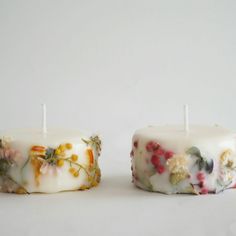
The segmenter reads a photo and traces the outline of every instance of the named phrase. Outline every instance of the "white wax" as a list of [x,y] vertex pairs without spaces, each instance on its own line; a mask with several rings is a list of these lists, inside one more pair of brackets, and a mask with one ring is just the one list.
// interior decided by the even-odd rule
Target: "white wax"
[[222,127],[218,126],[191,125],[186,133],[184,126],[170,125],[163,126],[150,126],[136,131],[133,137],[133,142],[131,154],[132,162],[133,181],[137,186],[150,191],[157,191],[165,193],[199,193],[218,192],[228,188],[234,187],[236,183],[236,141],[234,133]]
[[[9,171],[11,177],[29,192],[48,192],[46,193],[79,189],[80,187],[85,185],[89,187],[88,175],[84,169],[89,172],[89,157],[87,153],[88,149],[92,150],[94,158],[94,168],[90,175],[95,177],[95,169],[99,169],[97,165],[97,159],[99,154],[96,149],[96,146],[88,144],[83,140],[90,140],[90,138],[75,130],[57,129],[48,129],[46,134],[41,131],[43,130],[31,129],[20,129],[16,130],[0,131],[0,138],[3,139],[8,140],[10,148],[19,152],[20,154],[20,158],[18,158],[17,162]],[[78,156],[78,161],[71,165],[68,161],[63,161],[65,162],[62,167],[49,165],[49,171],[40,174],[40,185],[35,185],[35,172],[29,160],[30,151],[33,146],[42,146],[46,148],[50,148],[57,149],[60,145],[64,145],[69,143],[72,147],[66,151],[64,159],[69,158],[73,155]],[[79,164],[83,167],[79,173],[79,175],[76,179],[68,170],[72,167],[79,169]],[[25,167],[23,166],[27,163]]]
[[165,125],[163,126],[151,126],[137,130],[134,136],[140,136],[144,139],[149,140],[153,139],[154,140],[158,140],[158,142],[162,144],[168,149],[173,149],[177,152],[182,152],[187,148],[194,145],[207,146],[207,148],[214,149],[217,147],[212,144],[217,143],[226,142],[231,148],[235,149],[235,142],[234,140],[235,134],[227,129],[219,126],[189,125],[189,130],[187,133],[184,129],[182,125]]

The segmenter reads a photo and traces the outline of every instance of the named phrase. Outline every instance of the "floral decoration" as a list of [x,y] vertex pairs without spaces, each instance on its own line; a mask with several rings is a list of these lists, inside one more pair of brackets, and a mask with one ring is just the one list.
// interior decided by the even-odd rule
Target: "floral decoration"
[[[155,140],[148,141],[144,147],[146,151],[143,155],[143,146],[139,147],[139,140],[134,140],[133,143],[130,155],[132,159],[132,163],[131,167],[133,180],[138,186],[143,186],[146,190],[154,191],[150,179],[154,174],[161,175],[165,173],[163,180],[167,177],[171,185],[176,186],[186,179],[187,181],[172,190],[176,191],[179,187],[181,193],[205,194],[219,192],[227,188],[235,188],[236,184],[232,184],[236,181],[236,153],[230,149],[228,149],[222,152],[219,158],[219,169],[216,162],[211,158],[204,156],[198,147],[194,146],[187,149],[185,153],[176,154],[171,150],[166,150],[160,143]],[[144,169],[137,172],[135,162],[136,162],[135,157],[145,158],[146,167]],[[212,189],[216,181],[216,187]],[[149,167],[151,163],[152,168]]]
[[10,140],[3,138],[4,139],[0,139],[0,169],[1,187],[0,191],[7,192],[26,193],[28,193],[27,192],[23,186],[22,186],[18,183],[10,176],[9,172],[11,168],[17,165],[18,161],[22,160],[21,155],[17,150],[12,149],[10,146]]
[[147,153],[148,151],[151,155],[151,163],[152,163],[154,167],[157,172],[157,173],[162,174],[166,171],[165,166],[166,161],[171,158],[172,158],[174,154],[173,152],[169,150],[165,150],[159,143],[152,141],[151,141],[147,143],[146,147]]
[[226,189],[229,188],[233,181],[236,175],[236,157],[232,150],[231,149],[227,149],[221,153],[219,163],[219,170],[220,172],[218,180],[217,178],[217,183],[219,187],[218,192]]
[[167,160],[167,162],[166,164],[170,173],[170,175],[169,179],[171,184],[176,185],[183,180],[184,180],[190,176],[188,170],[187,166],[188,162],[186,156],[187,155],[174,155],[171,159]]
[[207,173],[211,174],[213,170],[214,166],[214,163],[212,159],[207,160],[206,158],[202,156],[200,150],[196,147],[194,146],[190,148],[186,151],[186,153],[191,155],[192,156],[196,158],[196,162],[195,163],[198,167],[199,171],[203,170],[204,169]]
[[[40,175],[45,174],[50,172],[56,174],[61,171],[61,169],[67,162],[69,167],[68,171],[72,176],[76,178],[80,176],[80,172],[83,171],[87,175],[87,179],[91,186],[96,186],[100,180],[100,170],[96,161],[93,154],[93,150],[90,148],[86,148],[86,153],[88,160],[88,164],[86,167],[78,162],[79,158],[78,154],[70,154],[68,157],[68,153],[74,146],[70,143],[64,143],[66,144],[61,144],[56,148],[47,147],[41,146],[33,146],[30,151],[29,155],[29,159],[34,169],[36,185],[39,186],[40,182]],[[90,186],[82,186],[82,190],[90,187]]]

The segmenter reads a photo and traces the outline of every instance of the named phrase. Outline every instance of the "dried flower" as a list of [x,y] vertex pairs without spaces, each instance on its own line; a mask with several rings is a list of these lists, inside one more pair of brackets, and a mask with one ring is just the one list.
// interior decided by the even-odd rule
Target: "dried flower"
[[89,140],[82,139],[82,141],[86,143],[86,144],[91,146],[91,147],[95,148],[95,149],[99,157],[101,152],[101,147],[102,143],[100,138],[98,137],[100,136],[95,135],[97,136],[91,136],[89,139]]
[[177,155],[177,154],[172,157],[172,158],[167,160],[166,165],[167,165],[170,172],[173,173],[177,173],[182,172],[187,170],[187,166],[188,162],[186,156],[187,155]]

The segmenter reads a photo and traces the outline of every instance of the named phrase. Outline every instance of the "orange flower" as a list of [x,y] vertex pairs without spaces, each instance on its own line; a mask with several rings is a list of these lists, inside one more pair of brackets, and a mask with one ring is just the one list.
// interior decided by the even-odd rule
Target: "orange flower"
[[43,146],[33,146],[31,149],[31,151],[37,152],[41,152],[41,153],[45,151],[45,147]]
[[87,149],[87,155],[89,160],[89,164],[92,165],[93,165],[94,161],[94,157],[92,149]]

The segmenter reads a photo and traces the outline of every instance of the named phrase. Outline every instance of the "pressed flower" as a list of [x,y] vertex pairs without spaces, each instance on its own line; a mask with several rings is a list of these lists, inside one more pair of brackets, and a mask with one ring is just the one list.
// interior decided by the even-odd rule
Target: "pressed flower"
[[43,146],[33,146],[31,149],[31,151],[38,152],[42,153],[45,152],[45,147]]
[[90,140],[83,139],[81,140],[89,146],[95,149],[98,155],[99,156],[100,156],[101,148],[102,143],[99,137],[100,136],[95,135],[97,136],[92,136],[88,139]]
[[87,155],[89,160],[89,164],[92,165],[94,162],[94,157],[92,149],[87,149]]
[[79,172],[77,170],[73,175],[74,177],[78,177],[79,176]]
[[227,158],[228,160],[228,157],[232,155],[232,150],[230,149],[225,150],[222,154],[221,153],[220,160],[222,164],[224,163]]
[[197,181],[198,179],[200,183],[201,182],[205,180],[205,174],[202,172],[198,172],[197,175]]
[[167,165],[170,172],[173,173],[178,173],[184,171],[188,170],[187,169],[187,166],[188,162],[186,156],[187,155],[174,155],[172,158],[167,160],[166,165]]
[[170,172],[170,175],[169,180],[171,184],[176,185],[180,182],[189,177],[189,175],[187,167],[188,162],[187,161],[186,155],[174,155],[173,157],[167,160],[166,164]]
[[172,151],[168,151],[166,152],[165,153],[165,159],[167,160],[171,158],[172,156],[173,158],[174,153]]
[[146,150],[149,152],[154,151],[158,149],[159,149],[160,146],[157,142],[151,141],[149,142],[148,142],[146,146]]
[[165,153],[164,149],[160,148],[158,149],[154,152],[154,153],[159,156],[163,156]]
[[64,160],[62,159],[58,159],[57,162],[57,166],[62,167],[64,164]]
[[74,154],[72,154],[71,159],[74,163],[75,162],[78,160],[78,155]]
[[170,176],[170,183],[174,185],[176,185],[180,182],[188,177],[188,173],[186,172],[179,172],[175,173],[171,173]]
[[72,145],[71,143],[66,143],[65,145],[66,149],[71,150],[73,146]]
[[160,164],[160,157],[156,155],[152,155],[151,159],[151,163],[155,166],[161,165]]
[[60,155],[61,153],[61,151],[58,147],[55,151],[55,152],[56,155]]
[[165,171],[165,167],[161,165],[159,165],[156,167],[156,171],[160,174],[163,174]]
[[66,150],[66,146],[62,144],[61,144],[58,149],[60,149],[61,152],[64,152]]
[[202,188],[200,192],[200,194],[208,194],[209,190],[206,188]]
[[69,167],[69,172],[73,175],[76,171],[77,170],[73,167],[71,167],[70,169]]

